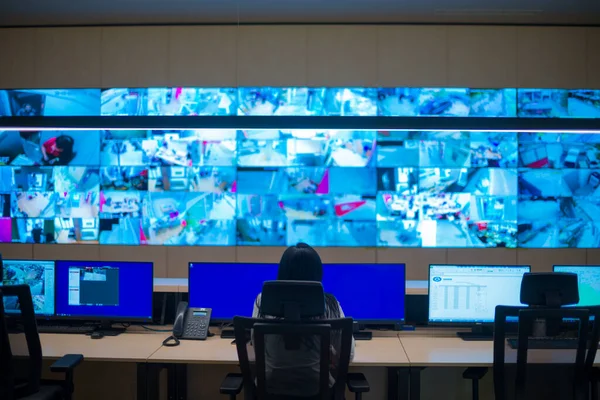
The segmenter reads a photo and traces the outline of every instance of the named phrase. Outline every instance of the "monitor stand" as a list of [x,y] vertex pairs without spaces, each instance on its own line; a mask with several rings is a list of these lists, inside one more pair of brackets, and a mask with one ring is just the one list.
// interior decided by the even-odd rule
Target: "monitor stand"
[[371,340],[372,338],[372,332],[370,331],[364,330],[364,326],[361,326],[359,322],[355,321],[353,321],[353,336],[355,340]]
[[457,332],[457,336],[461,338],[462,340],[467,341],[493,341],[493,327],[490,325],[476,325],[472,327],[471,332]]
[[125,332],[127,328],[123,327],[113,327],[111,322],[109,321],[102,321],[101,323],[97,325],[95,332],[100,332],[105,336],[117,336]]
[[235,339],[235,333],[233,329],[222,329],[221,331],[220,338],[225,339]]

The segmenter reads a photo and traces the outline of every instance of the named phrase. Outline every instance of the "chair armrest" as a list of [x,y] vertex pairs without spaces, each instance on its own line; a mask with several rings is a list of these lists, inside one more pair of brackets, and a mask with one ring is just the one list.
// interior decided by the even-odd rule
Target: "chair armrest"
[[370,386],[363,373],[347,373],[347,386],[351,393],[362,393],[370,391]]
[[52,372],[67,372],[71,371],[81,363],[84,359],[83,355],[79,354],[67,354],[55,362],[49,367]]
[[229,373],[222,382],[220,388],[220,393],[228,395],[238,395],[243,388],[243,378],[242,374],[236,373]]

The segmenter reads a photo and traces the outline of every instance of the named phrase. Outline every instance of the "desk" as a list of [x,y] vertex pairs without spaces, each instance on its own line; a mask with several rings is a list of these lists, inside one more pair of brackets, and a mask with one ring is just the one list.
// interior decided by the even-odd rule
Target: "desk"
[[[204,341],[186,341],[182,340],[180,345],[176,347],[162,347],[148,358],[148,364],[172,364],[167,368],[174,377],[169,377],[169,383],[174,381],[177,388],[176,398],[185,399],[185,389],[187,385],[187,364],[219,364],[238,365],[237,351],[231,340],[222,339],[218,336],[214,336]],[[375,337],[369,341],[356,341],[355,357],[350,366],[359,367],[386,367],[388,372],[388,399],[395,400],[406,392],[400,390],[400,387],[408,387],[408,374],[409,360],[398,338],[394,337]],[[407,396],[401,396],[402,400]]]
[[[410,400],[420,400],[420,372],[426,367],[461,367],[465,368],[472,367],[493,367],[493,341],[464,341],[458,337],[438,336],[433,335],[423,336],[424,329],[418,334],[399,334],[400,340],[410,362]],[[529,350],[528,355],[528,363],[537,364],[564,364],[575,363],[575,350]],[[505,363],[516,363],[516,350],[512,349],[506,344]],[[600,364],[600,356],[596,355],[595,365]]]
[[[83,354],[84,361],[123,362],[129,362],[136,363],[137,369],[137,399],[141,400],[158,397],[158,379],[153,379],[158,375],[149,370],[153,367],[147,363],[148,358],[160,348],[164,339],[169,335],[165,333],[125,333],[114,337],[105,337],[99,340],[92,339],[88,336],[75,334],[40,334],[43,358],[50,360],[55,360],[67,354]],[[11,347],[14,357],[24,357],[28,355],[25,334],[10,334],[10,341]]]

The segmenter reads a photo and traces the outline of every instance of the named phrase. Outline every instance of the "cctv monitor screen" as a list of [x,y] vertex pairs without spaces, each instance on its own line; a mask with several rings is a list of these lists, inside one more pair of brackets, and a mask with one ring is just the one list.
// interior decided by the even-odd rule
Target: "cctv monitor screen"
[[600,266],[564,266],[554,265],[554,272],[568,272],[577,274],[578,280],[579,296],[580,300],[577,306],[595,306],[600,305]]
[[152,320],[153,299],[153,264],[145,262],[84,261],[56,261],[56,313],[58,317],[78,319],[142,322]]
[[478,265],[430,265],[429,274],[429,323],[459,324],[464,323],[490,323],[494,322],[495,308],[498,305],[516,306],[520,305],[520,288],[523,275],[531,270],[529,266],[500,266]]
[[[2,278],[2,285],[18,285],[25,284],[30,286],[35,314],[42,317],[49,317],[54,315],[55,309],[55,265],[54,261],[21,260],[8,260],[4,259],[4,270]],[[20,313],[18,299],[13,296],[8,296],[4,298],[5,313],[9,314]]]
[[[326,292],[336,296],[346,316],[362,321],[376,323],[404,321],[405,301],[405,264],[323,264],[323,285]],[[235,315],[251,316],[256,299],[265,281],[277,279],[278,264],[238,263],[189,263],[189,303],[191,307],[212,307],[212,320],[217,321],[231,321]]]

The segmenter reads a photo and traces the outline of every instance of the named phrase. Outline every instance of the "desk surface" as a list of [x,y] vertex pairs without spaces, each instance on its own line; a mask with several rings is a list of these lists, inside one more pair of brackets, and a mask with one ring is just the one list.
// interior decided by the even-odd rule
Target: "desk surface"
[[[231,339],[221,339],[217,335],[205,341],[182,341],[178,347],[162,347],[151,356],[148,361],[158,363],[218,364],[238,364],[237,351]],[[408,366],[409,362],[405,352],[397,337],[376,337],[369,341],[356,341],[355,356],[352,366]]]
[[[493,363],[493,341],[464,341],[457,337],[418,336],[414,335],[401,335],[400,340],[406,352],[411,365],[417,367],[491,367]],[[528,363],[546,363],[551,364],[574,363],[575,350],[529,350],[528,357]],[[516,351],[507,346],[505,357],[507,363],[516,363]],[[600,363],[600,358],[597,356],[595,364]]]
[[[82,354],[86,360],[91,361],[134,362],[144,362],[162,346],[162,342],[169,334],[145,333],[125,333],[118,336],[99,339],[92,339],[88,336],[77,334],[39,334],[44,358],[57,359],[67,354]],[[12,352],[16,356],[26,356],[28,353],[24,334],[10,334],[10,340]]]

